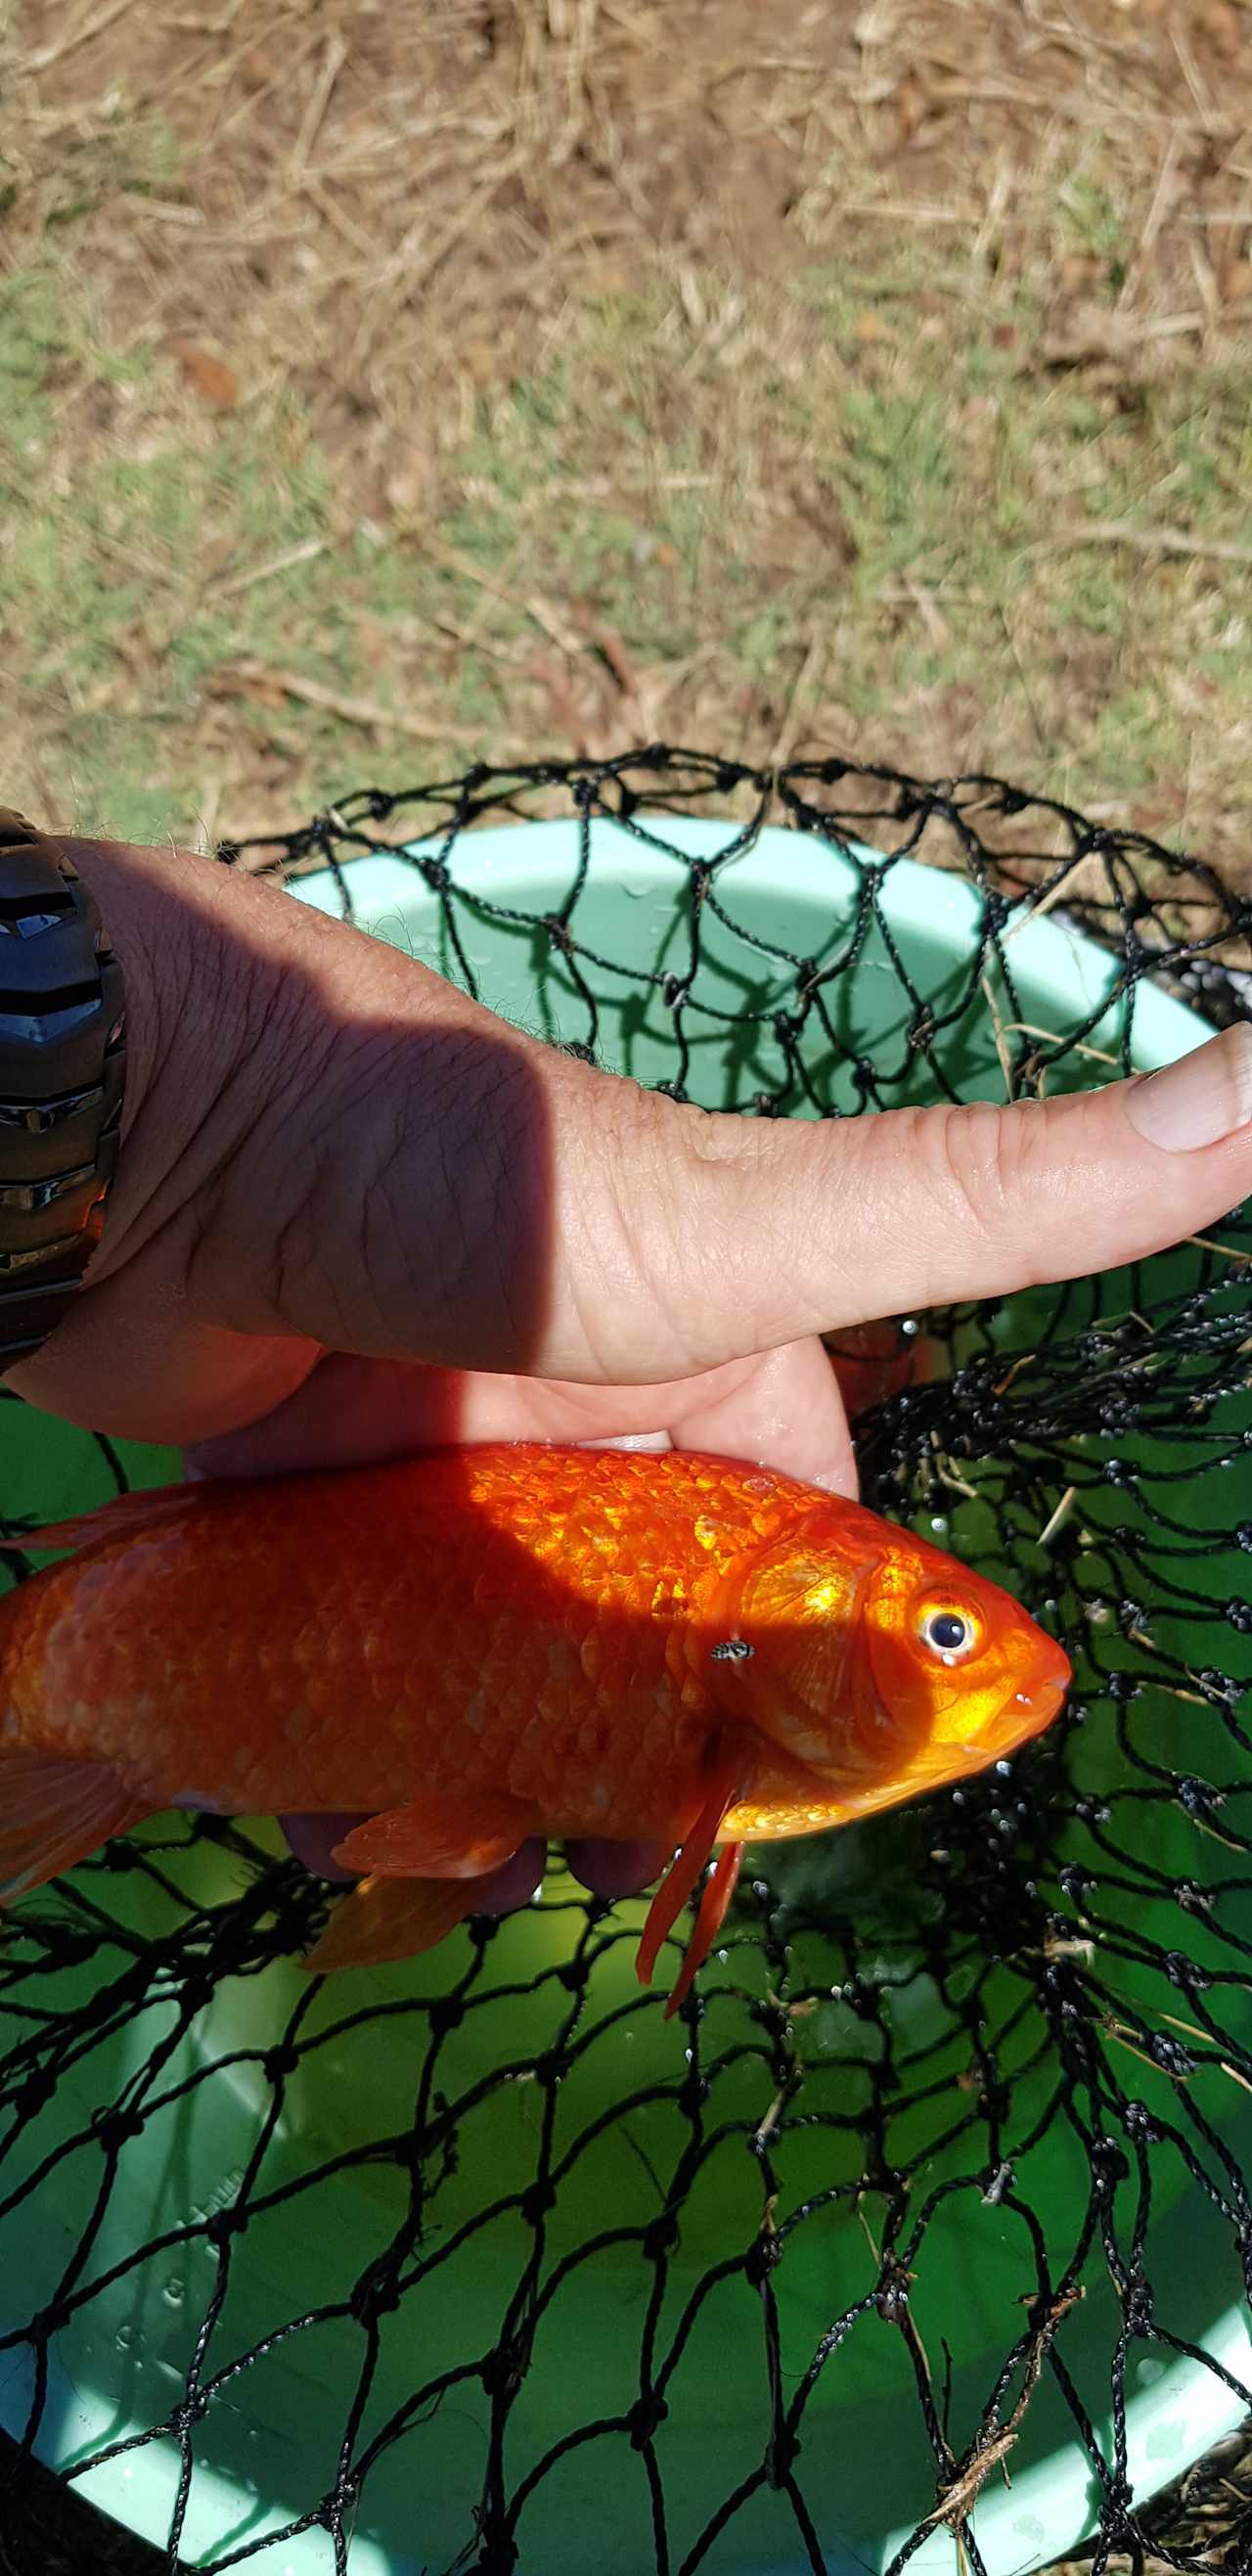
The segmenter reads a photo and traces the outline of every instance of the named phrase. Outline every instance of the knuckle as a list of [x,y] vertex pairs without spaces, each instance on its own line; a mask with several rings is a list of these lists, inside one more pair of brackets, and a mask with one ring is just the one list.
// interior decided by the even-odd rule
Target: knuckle
[[990,1236],[1001,1233],[1006,1222],[1019,1219],[1030,1193],[1041,1130],[1034,1111],[1021,1105],[1003,1109],[988,1103],[973,1103],[931,1114],[935,1119],[934,1152],[944,1186],[957,1197],[962,1217]]

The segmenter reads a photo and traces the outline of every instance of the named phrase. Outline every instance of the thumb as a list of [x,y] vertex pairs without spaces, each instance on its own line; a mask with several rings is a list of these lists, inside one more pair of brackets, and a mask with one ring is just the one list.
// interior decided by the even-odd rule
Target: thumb
[[[885,1313],[991,1296],[1106,1269],[1155,1253],[1210,1226],[1252,1191],[1252,1027],[1240,1023],[1165,1069],[1091,1092],[1002,1107],[985,1104],[889,1112],[821,1124],[707,1119],[662,1150],[649,1186],[635,1192],[635,1219],[648,1238],[642,1266],[653,1282],[656,1306],[678,1322],[690,1366],[722,1358],[748,1334],[758,1347]],[[639,1344],[619,1313],[611,1365],[622,1368]]]
[[509,1028],[411,959],[260,884],[182,855],[79,842],[67,845],[99,901],[127,975],[131,1068],[118,1182],[84,1295],[47,1349],[13,1375],[32,1400],[104,1429],[189,1442],[259,1419],[304,1382],[322,1350],[596,1384],[658,1384],[878,1314],[1008,1291],[1125,1262],[1205,1228],[1252,1189],[1252,1030],[1238,1026],[1162,1074],[1047,1103],[899,1111],[820,1123],[706,1115],[594,1070]]

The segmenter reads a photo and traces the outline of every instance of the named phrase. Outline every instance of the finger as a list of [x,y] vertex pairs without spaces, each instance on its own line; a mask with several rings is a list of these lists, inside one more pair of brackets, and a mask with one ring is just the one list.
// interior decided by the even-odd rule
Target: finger
[[[151,1430],[157,1389],[169,1389],[182,1439],[193,1438],[199,1341],[206,1331],[589,1383],[657,1385],[866,1316],[993,1294],[1124,1263],[1204,1229],[1252,1190],[1252,1029],[1240,1025],[1150,1081],[1032,1104],[897,1111],[818,1123],[703,1115],[589,1067],[506,1027],[412,960],[263,886],[185,856],[67,844],[126,957],[133,1054],[122,1162],[93,1282],[45,1353],[13,1374],[15,1385],[55,1411],[89,1408],[101,1428]],[[224,1429],[218,1387],[205,1379],[203,1428]]]
[[353,1812],[284,1813],[276,1819],[295,1856],[309,1872],[334,1884],[354,1884],[356,1874],[344,1868],[332,1859],[333,1848],[357,1825],[368,1820],[364,1815]]
[[572,1838],[565,1842],[567,1864],[575,1877],[592,1892],[613,1901],[635,1895],[658,1878],[672,1855],[673,1846],[657,1842],[613,1842],[599,1838]]
[[855,1473],[844,1412],[832,1366],[818,1343],[809,1342],[735,1362],[691,1380],[653,1387],[599,1387],[501,1374],[479,1374],[336,1356],[326,1357],[289,1399],[262,1420],[228,1436],[197,1444],[187,1453],[190,1472],[220,1476],[273,1475],[378,1462],[442,1444],[527,1439],[705,1448],[855,1492]]
[[474,1884],[473,1912],[478,1915],[502,1916],[529,1905],[543,1884],[547,1855],[547,1844],[540,1838],[529,1838],[509,1860]]
[[754,1461],[856,1499],[858,1491],[857,1468],[844,1405],[830,1357],[814,1336],[762,1354],[752,1367],[728,1378],[726,1371],[688,1381],[673,1411],[673,1437],[677,1447]]
[[[658,1283],[676,1275],[678,1247],[686,1248],[687,1315],[702,1314],[701,1354],[711,1357],[726,1334],[749,1329],[775,1343],[820,1323],[826,1329],[870,1315],[991,1296],[1123,1265],[1204,1231],[1252,1190],[1252,1027],[1240,1024],[1160,1073],[1092,1092],[1000,1109],[987,1104],[887,1113],[810,1128],[770,1121],[746,1147],[718,1120],[699,1175],[685,1174],[681,1204],[664,1205],[664,1168],[650,1199],[639,1202],[649,1236],[640,1245],[640,1264]],[[612,1315],[609,1346],[623,1374],[630,1354],[622,1304]],[[697,1262],[706,1288],[702,1303],[694,1293]]]

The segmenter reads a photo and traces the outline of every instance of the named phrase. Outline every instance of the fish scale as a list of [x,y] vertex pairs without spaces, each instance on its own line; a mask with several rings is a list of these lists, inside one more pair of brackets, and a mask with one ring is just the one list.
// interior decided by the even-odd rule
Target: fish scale
[[474,1887],[533,1833],[683,1844],[641,1944],[641,1974],[717,1842],[723,1845],[683,1976],[707,1950],[730,1895],[742,1838],[811,1832],[959,1778],[1026,1740],[1056,1713],[1069,1669],[1063,1654],[1007,1595],[917,1538],[843,1500],[767,1470],[712,1457],[499,1444],[332,1474],[137,1495],[26,1543],[78,1550],[0,1602],[0,1898],[39,1884],[142,1815],[189,1801],[237,1813],[317,1811],[363,1816],[338,1849],[367,1884],[336,1913],[317,1964],[347,1964],[431,1945],[474,1903]]

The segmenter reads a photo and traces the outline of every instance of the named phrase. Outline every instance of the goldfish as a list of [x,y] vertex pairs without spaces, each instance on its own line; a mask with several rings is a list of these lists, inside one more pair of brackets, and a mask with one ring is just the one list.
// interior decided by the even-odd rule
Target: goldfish
[[885,1319],[845,1327],[822,1336],[850,1423],[906,1387],[922,1383],[937,1372],[937,1354],[931,1342],[911,1327],[906,1331],[903,1323]]
[[680,2003],[718,1936],[746,1843],[816,1833],[957,1781],[1020,1747],[1056,1716],[1071,1672],[1064,1652],[1007,1593],[904,1528],[788,1475],[714,1456],[498,1443],[346,1471],[138,1492],[22,1540],[34,1552],[71,1551],[0,1600],[0,1904],[22,1897],[149,1816],[176,1807],[245,1816],[300,1811],[363,1815],[335,1848],[335,1860],[357,1879],[304,1964],[320,1972],[426,1951],[475,1910],[476,1887],[534,1835],[659,1842],[674,1855],[652,1899],[637,1957],[641,1983],[712,1861],[668,2012]]

